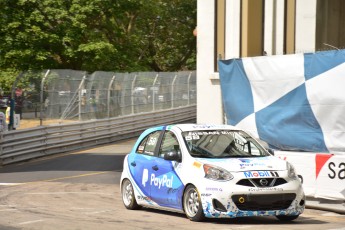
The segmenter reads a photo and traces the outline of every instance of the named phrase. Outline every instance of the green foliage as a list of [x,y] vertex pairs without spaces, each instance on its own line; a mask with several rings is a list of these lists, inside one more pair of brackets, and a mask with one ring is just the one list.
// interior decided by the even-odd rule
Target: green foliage
[[[196,25],[196,0],[61,0],[0,0],[0,71],[14,70],[18,71],[34,69],[38,70],[45,69],[66,69],[85,70],[91,72],[98,70],[123,72],[144,71],[176,71],[196,68],[196,40],[192,33]],[[1,82],[5,79],[1,73]]]
[[[12,70],[13,71],[9,70],[5,71],[0,71],[0,92],[4,93],[5,95],[9,95],[14,81],[15,81],[16,77],[18,74],[16,71]],[[0,96],[2,96],[1,94]]]
[[34,91],[39,92],[40,90],[41,81],[43,74],[41,71],[27,71],[21,75],[18,71],[14,70],[7,69],[6,71],[0,71],[0,89],[4,94],[8,96],[11,95],[11,91],[14,83],[16,80],[15,88],[19,88],[26,91]]

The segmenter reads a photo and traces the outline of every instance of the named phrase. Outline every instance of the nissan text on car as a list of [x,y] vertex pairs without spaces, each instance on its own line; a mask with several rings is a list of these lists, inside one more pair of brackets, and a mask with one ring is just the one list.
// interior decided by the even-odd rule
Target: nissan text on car
[[274,216],[283,221],[290,221],[296,219],[305,209],[305,195],[300,181],[293,166],[286,161],[272,155],[254,138],[246,132],[229,125],[214,125],[180,124],[178,125],[162,126],[150,128],[143,132],[133,147],[132,151],[125,156],[121,181],[121,192],[124,205],[127,209],[138,209],[142,207],[147,207],[183,213],[192,221],[201,221],[207,218],[229,218],[259,216]]

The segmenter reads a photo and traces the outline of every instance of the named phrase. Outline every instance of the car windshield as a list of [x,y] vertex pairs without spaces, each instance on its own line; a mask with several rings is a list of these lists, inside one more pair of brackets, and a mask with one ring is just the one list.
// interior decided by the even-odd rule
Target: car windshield
[[255,139],[246,133],[242,131],[234,130],[201,130],[199,131],[188,131],[181,133],[184,139],[188,149],[191,156],[201,158],[220,158],[243,157],[258,157],[267,156],[270,154],[261,147]]

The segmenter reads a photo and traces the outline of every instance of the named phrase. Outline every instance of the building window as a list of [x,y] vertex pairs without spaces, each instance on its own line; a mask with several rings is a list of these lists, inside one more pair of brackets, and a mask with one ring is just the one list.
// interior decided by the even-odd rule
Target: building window
[[317,0],[316,28],[316,50],[335,49],[340,49],[345,47],[345,0],[330,0],[326,1],[322,0]]
[[226,6],[225,8],[226,1],[224,0],[217,0],[215,1],[216,7],[215,5],[216,13],[215,15],[216,29],[215,45],[216,49],[215,60],[216,71],[218,71],[218,69],[217,60],[221,60],[225,58],[225,28]]
[[240,54],[241,52],[241,57],[245,57],[262,56],[263,54],[263,47],[264,15],[264,0],[257,0],[253,1],[249,0],[242,0],[241,3],[241,49]]
[[294,54],[295,52],[295,31],[296,11],[296,4],[295,0],[286,0],[285,3],[285,30],[284,53],[287,54]]

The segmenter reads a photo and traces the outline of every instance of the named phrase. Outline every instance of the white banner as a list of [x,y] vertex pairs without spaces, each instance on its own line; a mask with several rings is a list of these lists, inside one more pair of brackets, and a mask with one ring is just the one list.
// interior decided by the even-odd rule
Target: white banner
[[306,196],[318,198],[323,198],[335,200],[345,200],[345,155],[321,154],[309,153],[301,152],[297,152],[275,151],[275,155],[283,159],[288,161],[294,165],[298,174],[300,175],[303,182],[303,187],[305,191]]
[[345,50],[338,50],[301,54],[267,56],[225,60],[219,60],[219,76],[223,102],[227,123],[249,131],[257,137],[269,144],[272,148],[285,151],[323,152],[327,153],[338,152],[345,153],[345,121],[343,114],[345,114],[345,96],[344,92],[345,78]]

